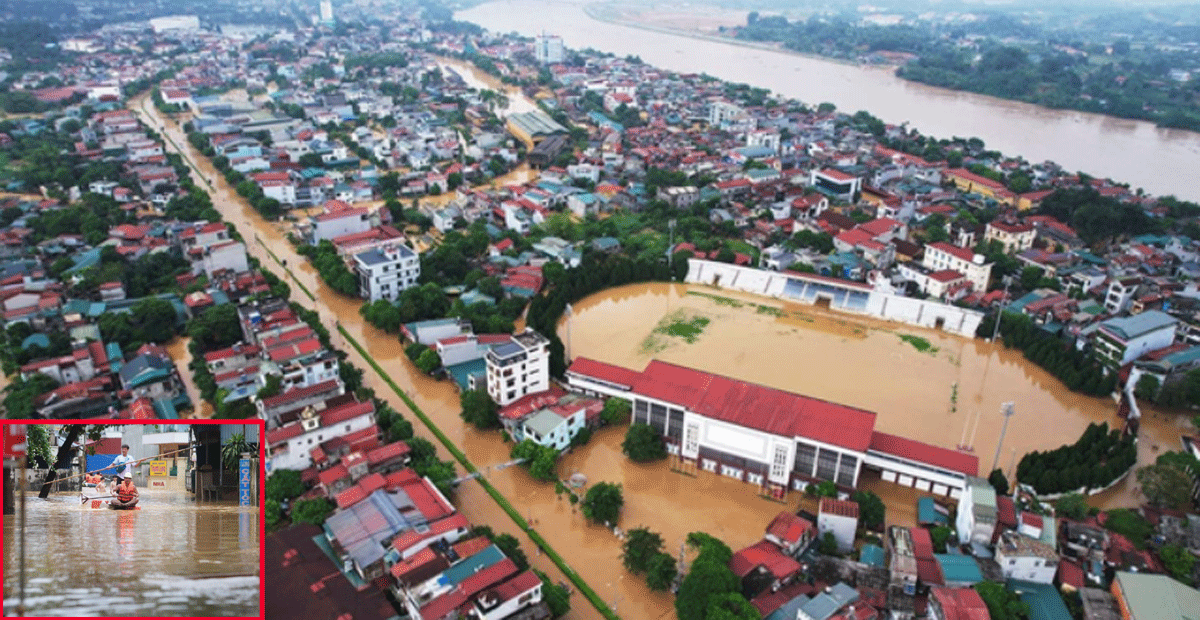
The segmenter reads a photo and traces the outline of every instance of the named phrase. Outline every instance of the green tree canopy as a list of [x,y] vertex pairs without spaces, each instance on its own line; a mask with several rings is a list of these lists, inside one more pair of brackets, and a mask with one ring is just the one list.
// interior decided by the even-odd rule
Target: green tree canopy
[[461,393],[460,400],[462,408],[461,415],[462,419],[480,429],[494,429],[500,427],[500,421],[497,413],[499,408],[484,388],[472,390],[467,390]]
[[678,573],[678,568],[675,559],[668,553],[661,552],[653,555],[647,564],[646,571],[646,578],[647,584],[653,591],[666,591],[671,587]]
[[622,449],[625,455],[637,462],[647,462],[666,458],[667,454],[663,439],[654,428],[647,424],[635,423],[629,427],[622,445]]
[[590,488],[587,492],[581,506],[584,516],[594,522],[615,525],[619,519],[620,511],[624,503],[622,487],[619,483],[600,482]]
[[661,535],[644,527],[638,527],[628,531],[623,546],[622,561],[627,570],[636,574],[642,574],[648,569],[651,559],[663,549],[664,541]]

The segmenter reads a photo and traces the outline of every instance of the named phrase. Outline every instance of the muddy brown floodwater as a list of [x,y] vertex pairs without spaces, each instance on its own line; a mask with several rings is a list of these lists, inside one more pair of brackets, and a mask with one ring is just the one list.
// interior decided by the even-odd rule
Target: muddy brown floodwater
[[[255,616],[259,615],[260,519],[258,508],[223,504],[197,505],[182,493],[142,490],[141,511],[118,511],[81,506],[77,494],[60,494],[41,501],[34,492],[26,495],[26,572],[25,603],[28,615],[97,616]],[[15,615],[18,598],[18,518],[14,515],[4,516],[4,615]]]
[[[1010,421],[998,465],[1010,474],[1015,459],[1030,451],[1051,449],[1075,441],[1090,422],[1107,422],[1112,427],[1121,427],[1114,401],[1073,394],[1051,375],[1025,360],[1019,352],[978,340],[782,302],[778,300],[699,286],[640,283],[606,291],[576,303],[570,332],[571,356],[585,356],[637,370],[655,358],[877,412],[877,429],[953,449],[963,443],[972,447],[980,462],[980,473],[986,476],[994,460],[1003,422],[1000,404],[1014,401],[1017,413]],[[1151,463],[1160,452],[1179,449],[1179,434],[1190,426],[1187,416],[1144,407],[1138,463]],[[710,321],[694,343],[651,333],[658,324],[680,318],[705,317]],[[1130,480],[1092,498],[1093,503],[1102,507],[1135,505],[1141,499]],[[933,347],[923,352],[900,338],[901,334],[925,338]],[[878,482],[889,495],[906,498],[917,496]],[[560,337],[568,341],[565,323],[560,326]],[[717,298],[736,300],[741,308]]]

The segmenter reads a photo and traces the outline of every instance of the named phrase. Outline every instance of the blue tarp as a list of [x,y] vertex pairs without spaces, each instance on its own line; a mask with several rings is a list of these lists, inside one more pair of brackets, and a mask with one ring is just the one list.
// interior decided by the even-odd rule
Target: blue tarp
[[[95,454],[86,456],[87,462],[87,470],[90,472],[96,472],[112,464],[118,454]],[[110,469],[101,473],[111,476],[116,473],[116,469]]]

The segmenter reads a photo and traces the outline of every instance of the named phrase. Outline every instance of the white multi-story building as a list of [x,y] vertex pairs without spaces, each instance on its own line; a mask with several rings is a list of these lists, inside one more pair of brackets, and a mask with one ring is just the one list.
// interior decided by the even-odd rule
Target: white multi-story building
[[561,37],[556,35],[549,35],[542,33],[535,38],[534,49],[535,59],[542,64],[553,64],[563,62],[565,55],[563,41]]
[[360,295],[373,302],[382,299],[394,301],[398,299],[403,291],[417,284],[420,273],[420,258],[413,250],[402,244],[397,243],[355,254],[354,259],[354,267],[359,280]]
[[1033,225],[1026,223],[1009,222],[997,220],[986,224],[984,241],[999,241],[1003,246],[1006,253],[1015,253],[1030,249],[1036,236],[1036,230]]
[[998,517],[998,509],[995,490],[987,480],[972,476],[967,478],[966,490],[959,499],[956,524],[960,544],[990,545]]
[[311,450],[325,441],[374,426],[374,407],[371,400],[361,402],[353,402],[320,411],[314,405],[304,408],[299,419],[267,432],[267,441],[269,449],[268,463],[271,469],[302,470],[312,466]]
[[193,247],[189,252],[189,258],[193,259],[192,270],[195,275],[204,272],[210,279],[217,272],[227,270],[237,274],[248,271],[249,267],[245,244],[232,240],[228,240],[201,247]]
[[373,227],[368,208],[350,208],[342,201],[330,201],[340,206],[332,209],[327,203],[327,212],[319,215],[310,216],[311,230],[311,243],[316,246],[323,240],[330,240],[347,235],[365,232]]
[[975,255],[971,250],[942,242],[925,245],[923,265],[932,271],[951,269],[962,273],[972,285],[975,291],[982,292],[986,291],[989,283],[992,263],[985,263],[983,255]]
[[1160,311],[1150,310],[1133,316],[1113,318],[1101,323],[1095,333],[1093,344],[1098,357],[1111,368],[1115,369],[1139,358],[1146,353],[1168,347],[1174,342],[1178,320]]
[[995,547],[995,558],[1006,578],[1037,583],[1050,584],[1053,580],[1057,571],[1059,556],[1053,547],[1039,540],[1017,533],[1009,531],[1002,534]]
[[527,328],[524,333],[514,335],[512,341],[492,348],[486,355],[486,374],[487,390],[494,402],[503,407],[528,394],[549,390],[549,341],[536,331]]
[[841,500],[827,497],[821,499],[819,506],[817,529],[820,536],[824,536],[827,533],[832,533],[837,542],[840,551],[847,551],[853,548],[858,522],[859,513],[858,504],[852,501]]

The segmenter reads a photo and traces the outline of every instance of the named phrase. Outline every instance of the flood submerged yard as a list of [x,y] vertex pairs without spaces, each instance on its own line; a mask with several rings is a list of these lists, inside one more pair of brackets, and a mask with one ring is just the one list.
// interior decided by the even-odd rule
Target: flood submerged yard
[[[197,505],[180,493],[142,490],[141,510],[119,511],[81,507],[78,493],[57,493],[42,501],[34,491],[26,495],[26,573],[25,596],[26,616],[255,616],[259,615],[260,527],[259,508],[224,504]],[[4,516],[4,616],[17,615],[20,529],[18,515]]]

